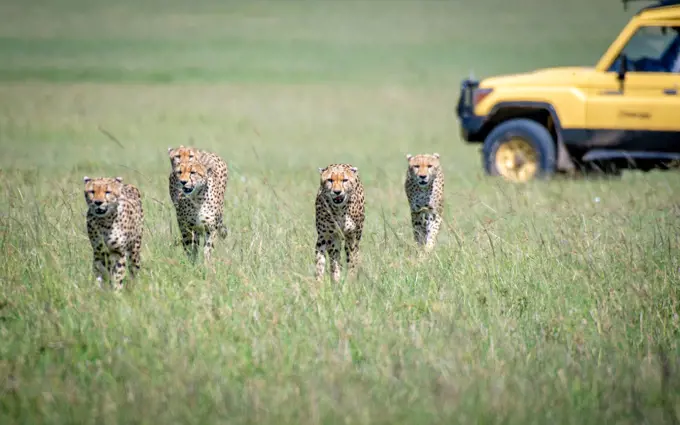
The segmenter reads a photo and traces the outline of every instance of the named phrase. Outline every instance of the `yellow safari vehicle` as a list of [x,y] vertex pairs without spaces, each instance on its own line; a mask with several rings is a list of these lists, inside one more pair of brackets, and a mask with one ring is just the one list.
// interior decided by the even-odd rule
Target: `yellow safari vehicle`
[[[522,74],[491,77],[480,81],[469,79],[463,81],[457,109],[463,139],[469,143],[482,143],[482,163],[487,174],[501,176],[511,181],[522,182],[538,177],[548,177],[557,172],[596,171],[619,173],[624,168],[647,170],[655,168],[669,169],[674,162],[680,160],[680,0],[664,0],[645,7],[635,14],[594,67],[564,67],[545,69]],[[631,0],[623,0],[625,6]]]

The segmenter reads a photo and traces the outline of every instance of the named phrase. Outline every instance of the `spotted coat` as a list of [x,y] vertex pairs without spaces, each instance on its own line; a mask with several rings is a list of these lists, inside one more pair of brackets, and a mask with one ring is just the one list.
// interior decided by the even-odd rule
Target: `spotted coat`
[[365,213],[365,205],[364,189],[358,174],[358,169],[350,164],[332,164],[324,168],[319,168],[320,176],[320,185],[317,193],[315,205],[316,209],[316,229],[318,237],[316,244],[316,280],[321,280],[324,274],[327,254],[330,260],[330,272],[332,280],[336,283],[340,278],[340,249],[343,241],[349,275],[355,275],[359,256],[359,244],[362,236]]
[[86,217],[87,231],[93,252],[93,271],[97,281],[100,285],[106,280],[116,289],[121,289],[127,267],[132,278],[136,275],[141,266],[141,250],[144,216],[140,191],[134,186],[130,184],[124,184],[122,177],[110,178],[92,178],[85,176],[84,181],[85,187],[84,192],[86,203],[88,208]]
[[169,194],[176,212],[176,216],[185,252],[192,261],[196,261],[201,237],[205,238],[203,251],[205,260],[210,260],[214,245],[218,237],[225,238],[227,234],[227,229],[223,222],[224,218],[224,199],[228,178],[228,166],[217,154],[188,147],[181,146],[177,149],[168,149],[172,170],[169,176]]
[[411,222],[415,241],[419,246],[423,246],[426,252],[431,251],[435,245],[442,221],[444,194],[444,176],[440,163],[440,156],[437,152],[433,154],[406,155],[408,164],[404,186],[411,213]]

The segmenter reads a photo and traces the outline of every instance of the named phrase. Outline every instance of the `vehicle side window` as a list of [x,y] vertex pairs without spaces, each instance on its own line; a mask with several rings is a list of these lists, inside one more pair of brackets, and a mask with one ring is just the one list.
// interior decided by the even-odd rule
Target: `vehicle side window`
[[[633,72],[680,72],[680,63],[676,63],[680,52],[680,27],[654,26],[643,26],[638,29],[623,49],[621,53],[627,56],[629,63],[629,70]],[[617,59],[609,70],[614,71],[617,69],[619,60]]]

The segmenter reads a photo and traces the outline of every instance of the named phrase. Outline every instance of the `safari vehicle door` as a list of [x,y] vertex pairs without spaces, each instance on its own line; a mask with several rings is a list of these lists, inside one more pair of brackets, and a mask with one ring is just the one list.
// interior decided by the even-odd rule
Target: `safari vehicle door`
[[619,39],[612,46],[612,50],[620,46],[617,51],[609,51],[602,59],[588,84],[586,107],[587,144],[591,147],[645,151],[680,152],[680,21],[670,20],[661,22],[643,22],[622,32]]

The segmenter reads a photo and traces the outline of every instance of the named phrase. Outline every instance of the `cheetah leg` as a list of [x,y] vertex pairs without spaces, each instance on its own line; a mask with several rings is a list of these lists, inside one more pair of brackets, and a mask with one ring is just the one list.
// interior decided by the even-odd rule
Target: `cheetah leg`
[[423,245],[425,243],[425,239],[426,229],[424,224],[422,215],[419,213],[412,213],[412,225],[414,238],[415,242],[419,245]]
[[114,289],[119,291],[122,287],[126,272],[127,258],[125,254],[121,255],[117,253],[110,255],[111,263],[111,283]]
[[204,258],[206,262],[211,260],[211,256],[214,244],[216,238],[218,233],[217,229],[206,229],[205,235],[204,248]]
[[96,280],[99,286],[101,287],[104,281],[109,279],[109,271],[107,265],[107,260],[106,256],[100,253],[94,253],[93,260],[93,273]]
[[195,262],[198,254],[198,249],[199,239],[198,235],[194,232],[190,230],[182,229],[182,243],[186,254],[191,262]]
[[331,245],[328,250],[329,257],[330,263],[330,270],[333,283],[334,282],[338,282],[340,279],[341,270],[340,269],[340,261],[341,257],[340,252],[340,242],[338,237],[334,236],[332,239]]
[[345,245],[345,252],[347,264],[348,272],[348,276],[353,278],[356,276],[359,257],[359,246],[360,236],[356,235],[350,235],[346,238]]
[[316,243],[315,253],[316,255],[316,280],[318,281],[322,280],[324,274],[326,262],[326,245],[323,237],[319,236]]
[[442,219],[440,215],[436,214],[428,218],[426,226],[426,239],[425,248],[426,252],[430,252],[434,249],[441,224]]
[[218,225],[217,227],[219,235],[220,238],[225,239],[227,238],[228,234],[228,227],[224,224],[223,219],[221,216],[218,221]]
[[141,238],[137,238],[134,242],[131,250],[129,255],[130,257],[129,259],[131,263],[130,266],[130,272],[132,279],[136,276],[141,267]]

